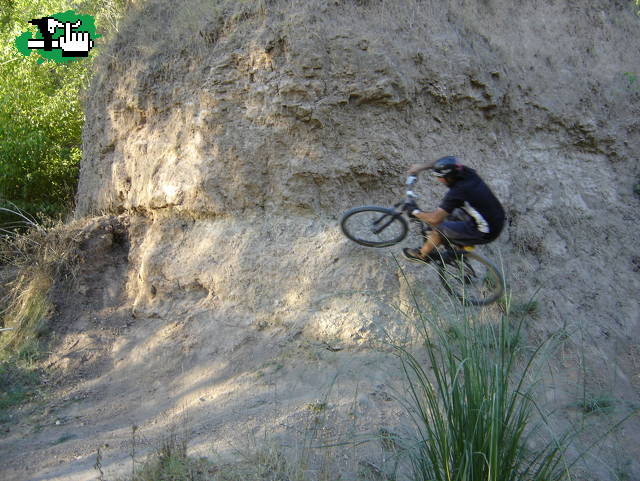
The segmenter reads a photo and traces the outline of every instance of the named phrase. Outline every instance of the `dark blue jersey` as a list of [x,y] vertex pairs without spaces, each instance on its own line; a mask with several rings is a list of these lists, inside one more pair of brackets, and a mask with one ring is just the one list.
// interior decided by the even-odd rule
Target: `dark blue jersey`
[[461,178],[452,185],[439,206],[450,214],[454,209],[459,208],[465,211],[474,221],[479,232],[491,238],[498,237],[504,225],[505,215],[503,207],[490,189],[480,177],[475,170],[465,166]]

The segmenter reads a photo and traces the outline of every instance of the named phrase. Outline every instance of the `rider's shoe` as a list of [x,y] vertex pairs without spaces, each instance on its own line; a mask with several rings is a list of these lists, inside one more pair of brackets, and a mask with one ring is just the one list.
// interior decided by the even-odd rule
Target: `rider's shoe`
[[404,248],[402,252],[403,252],[404,257],[411,261],[425,263],[430,263],[440,258],[438,251],[433,251],[425,257],[421,256],[420,249],[414,248]]

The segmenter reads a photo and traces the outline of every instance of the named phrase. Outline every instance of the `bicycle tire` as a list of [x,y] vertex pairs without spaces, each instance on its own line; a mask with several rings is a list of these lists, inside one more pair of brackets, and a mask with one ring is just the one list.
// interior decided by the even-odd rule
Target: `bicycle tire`
[[369,247],[386,247],[399,243],[407,236],[408,230],[408,224],[405,218],[400,215],[396,210],[389,208],[377,206],[361,206],[349,210],[344,213],[340,222],[341,229],[344,235],[351,240],[361,245]]
[[502,274],[489,260],[478,254],[471,252],[465,252],[457,251],[456,258],[443,263],[439,263],[438,269],[441,282],[447,291],[459,299],[463,304],[479,306],[488,305],[495,302],[504,294],[504,280]]

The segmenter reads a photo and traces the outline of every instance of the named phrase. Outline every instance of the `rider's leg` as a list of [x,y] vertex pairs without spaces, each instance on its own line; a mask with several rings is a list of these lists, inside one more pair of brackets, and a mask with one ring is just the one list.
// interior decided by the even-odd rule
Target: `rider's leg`
[[[420,250],[420,255],[425,258],[444,241],[444,237],[439,230],[432,228],[426,236],[424,244]],[[464,217],[466,213],[457,207],[440,226],[442,229],[452,225],[452,222],[459,222],[467,219]],[[449,229],[449,233],[455,240],[456,236],[456,232]]]
[[440,257],[440,253],[434,252],[437,247],[445,242],[460,245],[472,245],[486,242],[482,233],[478,232],[473,221],[453,221],[447,220],[426,233],[424,245],[419,249],[409,248],[403,249],[403,253],[408,260],[424,262],[428,263]]
[[426,239],[424,244],[420,250],[420,253],[423,258],[425,258],[438,246],[442,243],[442,236],[438,231],[434,229],[429,232]]

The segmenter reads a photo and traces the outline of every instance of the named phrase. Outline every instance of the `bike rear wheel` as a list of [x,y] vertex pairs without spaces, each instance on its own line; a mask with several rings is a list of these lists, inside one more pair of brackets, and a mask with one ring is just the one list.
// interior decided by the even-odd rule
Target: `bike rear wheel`
[[342,231],[347,238],[361,245],[371,247],[384,247],[396,244],[401,241],[406,237],[408,230],[408,223],[402,215],[394,209],[377,206],[364,206],[351,209],[343,214],[340,224]]
[[457,251],[455,257],[440,265],[439,270],[440,280],[447,291],[454,295],[462,302],[469,305],[487,305],[493,303],[501,297],[504,291],[504,285],[503,278],[499,270],[489,261],[476,253],[470,252]]

